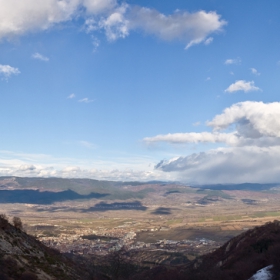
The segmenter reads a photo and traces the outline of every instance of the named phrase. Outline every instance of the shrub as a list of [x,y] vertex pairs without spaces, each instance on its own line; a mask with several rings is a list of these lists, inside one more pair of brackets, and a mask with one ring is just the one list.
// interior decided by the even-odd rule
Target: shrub
[[37,275],[33,274],[35,273],[27,272],[25,272],[21,275],[20,280],[36,280],[38,279]]
[[15,228],[22,230],[23,227],[21,219],[18,217],[14,217],[13,220],[13,224]]
[[9,223],[8,222],[8,217],[4,214],[0,214],[0,226],[2,229],[6,229]]

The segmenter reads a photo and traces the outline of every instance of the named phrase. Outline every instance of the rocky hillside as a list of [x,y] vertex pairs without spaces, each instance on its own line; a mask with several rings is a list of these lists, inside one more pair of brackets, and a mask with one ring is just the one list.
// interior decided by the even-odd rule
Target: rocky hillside
[[6,220],[5,216],[1,215],[0,220],[0,280],[11,279],[43,279],[47,280],[52,279],[86,279],[90,276],[67,258],[54,250],[49,249],[38,241],[33,237],[28,235],[21,230],[20,223],[13,226]]
[[210,280],[215,279],[238,280],[248,280],[259,270],[266,267],[273,267],[271,273],[273,275],[270,280],[280,279],[280,221],[275,221],[248,231],[232,239],[214,252],[201,257],[189,264],[170,267],[158,267],[133,277],[134,280],[142,280],[146,279],[163,280],[174,279],[181,280]]
[[258,270],[273,264],[274,270],[274,275],[279,274],[280,262],[280,221],[273,221],[275,222],[265,224],[264,226],[254,228],[232,239],[214,252],[198,259],[193,263],[190,269],[193,275],[195,275],[196,279],[214,279],[209,277],[212,273],[214,277],[221,277],[221,279],[236,279],[243,280],[248,279]]

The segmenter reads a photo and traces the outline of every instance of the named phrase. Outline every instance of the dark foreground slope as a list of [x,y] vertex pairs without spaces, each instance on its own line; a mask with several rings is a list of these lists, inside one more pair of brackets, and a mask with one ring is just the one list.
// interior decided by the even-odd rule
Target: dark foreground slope
[[259,270],[270,265],[273,265],[273,269],[274,279],[280,279],[280,221],[275,221],[248,231],[230,240],[220,248],[213,252],[197,259],[190,264],[184,266],[172,267],[158,267],[133,277],[133,280],[139,280],[149,279],[160,280],[176,279],[195,280],[221,279],[232,280],[247,280]]
[[85,279],[89,278],[88,273],[67,258],[56,251],[48,248],[31,236],[26,234],[19,228],[17,228],[8,223],[6,219],[0,218],[0,280],[13,279],[70,279]]

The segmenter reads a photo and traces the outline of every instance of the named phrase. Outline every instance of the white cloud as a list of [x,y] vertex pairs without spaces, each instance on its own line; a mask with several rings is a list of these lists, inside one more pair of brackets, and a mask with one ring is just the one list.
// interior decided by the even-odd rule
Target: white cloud
[[81,99],[77,102],[86,103],[90,103],[95,101],[93,100],[88,99],[90,98],[84,98],[82,99]]
[[163,135],[158,135],[154,137],[146,138],[144,138],[144,141],[149,144],[155,143],[158,142],[167,142],[172,144],[189,143],[225,143],[233,145],[238,143],[238,137],[233,133],[229,134],[229,133],[206,132],[196,133],[192,132],[190,133],[178,133]]
[[[176,133],[144,138],[144,142],[150,144],[160,142],[164,142],[173,144],[188,143],[223,143],[232,146],[275,146],[280,145],[280,102],[268,103],[247,101],[235,104],[228,108],[226,108],[222,114],[215,116],[212,120],[205,123],[214,130],[211,132],[204,132],[196,133],[192,132],[186,133]],[[219,132],[231,129],[234,128],[232,132]]]
[[127,10],[128,6],[124,4],[117,9],[111,14],[106,18],[101,19],[99,23],[99,28],[104,29],[108,40],[113,41],[120,38],[124,38],[129,35],[129,21],[125,18],[125,14]]
[[38,165],[30,166],[23,164],[25,165],[11,165],[13,166],[1,165],[0,168],[0,176],[8,176],[31,177],[49,177],[72,178],[86,178],[102,180],[127,181],[140,181],[163,180],[172,180],[173,176],[169,174],[162,174],[162,172],[155,170],[136,170],[127,168],[125,169],[110,169],[108,170],[104,169],[90,168],[86,169],[78,166],[67,166],[60,169],[50,166]]
[[250,68],[250,69],[252,73],[253,74],[257,76],[261,75],[260,74],[257,70],[258,69],[253,68]]
[[4,76],[5,79],[8,79],[11,75],[15,75],[20,74],[20,72],[18,68],[11,67],[10,65],[1,65],[0,63],[0,75]]
[[241,63],[241,59],[239,58],[235,59],[229,59],[225,60],[224,64],[228,65],[235,64],[240,64]]
[[70,94],[67,98],[67,99],[71,99],[75,98],[75,94],[74,93]]
[[47,62],[49,61],[49,58],[40,54],[41,53],[34,53],[32,56],[32,58]]
[[204,44],[207,45],[211,44],[213,41],[214,40],[213,37],[210,37],[204,41]]
[[275,137],[280,137],[280,102],[267,103],[247,101],[235,104],[230,107],[225,109],[223,113],[214,117],[212,121],[207,122],[207,125],[211,127],[216,131],[220,130],[224,130],[228,128],[233,125],[236,125],[238,132],[246,137],[255,138],[262,136]]
[[36,167],[33,165],[23,164],[25,165],[20,165],[18,169],[18,170],[23,171],[32,171],[36,170]]
[[18,153],[7,151],[0,151],[0,176],[38,177],[51,177],[74,178],[87,178],[103,180],[111,180],[130,181],[135,180],[139,181],[160,180],[173,180],[174,178],[172,174],[167,174],[153,169],[153,160],[149,158],[145,157],[118,158],[110,161],[101,161],[85,160],[77,158],[56,158],[49,155]]
[[184,157],[177,158],[166,161],[162,161],[155,166],[156,170],[160,170],[169,173],[176,173],[177,179],[189,182],[203,184],[224,183],[242,183],[246,182],[271,183],[280,182],[280,168],[279,164],[280,156],[280,151],[279,147],[270,147],[266,148],[252,147],[241,147],[237,148],[228,148],[212,150],[204,153],[197,153]]
[[5,0],[0,0],[0,38],[13,38],[11,37],[22,35],[28,32],[39,31],[46,30],[51,27],[58,23],[70,20],[77,11],[79,6],[80,2],[79,0],[38,0],[26,0],[22,1],[12,0],[7,1]]
[[206,81],[210,81],[211,79],[212,78],[208,77],[207,76]]
[[261,89],[255,86],[253,81],[246,82],[245,80],[239,80],[229,86],[225,91],[226,92],[232,93],[238,91],[250,92],[251,91],[260,91]]
[[178,11],[171,15],[164,15],[156,10],[140,7],[133,7],[129,15],[129,25],[130,29],[138,29],[150,34],[155,35],[160,38],[167,41],[178,40],[182,40],[187,44],[186,49],[194,45],[207,41],[210,43],[211,39],[207,37],[214,32],[221,31],[226,24],[226,21],[222,20],[220,15],[215,12],[200,11],[195,13],[191,13]]
[[111,41],[128,36],[131,31],[136,30],[141,30],[148,34],[154,35],[164,40],[180,40],[187,44],[187,48],[200,43],[210,44],[214,38],[208,36],[219,31],[226,25],[226,21],[221,19],[221,16],[214,12],[199,11],[194,13],[190,13],[182,11],[176,11],[175,13],[168,15],[163,14],[156,10],[127,4],[124,2],[120,3],[116,0],[27,0],[23,1],[13,0],[0,0],[0,39],[10,39],[16,36],[21,36],[31,32],[38,32],[55,27],[57,24],[66,23],[78,17],[84,19],[85,23],[85,30],[89,33],[104,30],[107,37]]
[[156,165],[156,169],[166,172],[175,172],[178,180],[186,180],[190,182],[196,181],[198,183],[230,183],[253,182],[280,182],[280,169],[279,165],[280,157],[280,102],[268,103],[247,101],[235,104],[224,110],[221,114],[216,116],[206,124],[214,130],[212,132],[190,133],[180,133],[161,135],[143,139],[149,144],[151,143],[164,142],[172,144],[185,143],[219,143],[226,146],[200,153],[183,156],[162,161]]
[[82,1],[81,1],[86,8],[87,9],[87,13],[91,14],[96,15],[108,12],[114,9],[118,5],[116,0],[84,0]]

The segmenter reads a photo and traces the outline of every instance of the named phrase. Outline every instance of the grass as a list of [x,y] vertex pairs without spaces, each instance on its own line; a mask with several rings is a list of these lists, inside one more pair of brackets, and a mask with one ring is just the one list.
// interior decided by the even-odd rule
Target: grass
[[[198,222],[206,222],[208,218],[209,219],[211,218],[212,220],[210,221],[225,221],[240,220],[244,219],[244,216],[242,215],[230,215],[228,216],[222,216],[206,217],[200,218],[199,217]],[[277,212],[257,212],[248,216],[247,218],[256,218],[273,217],[280,217],[280,211],[275,211]]]
[[255,218],[270,217],[276,217],[280,216],[280,211],[275,211],[277,212],[259,212],[255,213],[250,217]]
[[172,220],[168,220],[166,223],[170,225],[173,224],[179,224],[183,222],[183,219],[176,219]]

